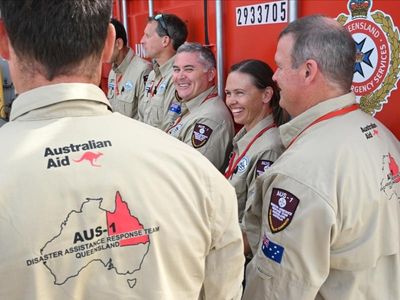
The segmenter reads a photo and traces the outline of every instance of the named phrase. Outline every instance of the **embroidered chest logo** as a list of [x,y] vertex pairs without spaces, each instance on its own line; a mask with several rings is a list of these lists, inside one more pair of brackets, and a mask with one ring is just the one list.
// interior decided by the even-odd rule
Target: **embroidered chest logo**
[[80,144],[71,144],[59,147],[46,147],[44,151],[44,156],[47,160],[47,169],[57,168],[62,167],[66,167],[71,165],[71,160],[77,163],[82,163],[85,161],[89,162],[89,165],[95,167],[99,167],[101,166],[95,162],[104,154],[102,152],[96,151],[87,151],[102,148],[112,147],[111,141],[107,140],[103,141],[89,140],[88,142]]
[[124,83],[123,87],[123,91],[124,91],[128,92],[133,90],[134,86],[134,83],[130,80],[128,80],[128,81]]
[[160,85],[155,93],[158,95],[160,95],[164,94],[166,87],[168,83],[167,81],[162,81]]
[[373,0],[351,0],[347,2],[350,15],[341,14],[337,17],[337,21],[343,25],[352,35],[355,41],[357,50],[352,89],[355,93],[362,109],[367,112],[373,115],[382,110],[384,104],[387,103],[391,92],[397,89],[397,83],[399,79],[400,67],[400,49],[399,30],[395,25],[390,15],[378,10],[371,12]]
[[197,123],[194,128],[192,135],[191,141],[194,148],[199,148],[205,145],[209,139],[213,131],[211,128],[206,125],[198,123]]
[[248,157],[246,156],[244,156],[240,161],[237,166],[237,173],[242,174],[240,173],[244,173],[247,168],[249,164],[249,160],[250,161]]
[[360,127],[361,131],[365,135],[366,139],[370,139],[374,137],[379,135],[379,130],[378,132],[377,125],[374,123],[372,123],[363,127]]
[[270,201],[268,212],[268,220],[271,232],[276,233],[286,228],[291,222],[300,201],[296,196],[285,190],[276,188],[273,188]]

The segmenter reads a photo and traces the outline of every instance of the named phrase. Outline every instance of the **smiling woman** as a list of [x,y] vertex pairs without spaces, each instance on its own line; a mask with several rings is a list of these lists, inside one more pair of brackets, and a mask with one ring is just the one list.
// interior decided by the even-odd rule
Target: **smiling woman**
[[259,239],[246,229],[242,222],[243,214],[251,205],[251,200],[254,188],[255,179],[264,173],[280,155],[283,150],[277,127],[288,120],[288,115],[279,106],[279,94],[276,85],[272,80],[273,72],[267,64],[259,60],[246,60],[232,66],[226,82],[226,104],[231,111],[235,122],[244,126],[233,139],[233,150],[230,156],[229,165],[225,172],[225,176],[235,188],[238,200],[239,220],[242,224],[242,228],[245,244],[245,255],[250,254],[249,244],[246,242],[248,237],[250,244],[256,244]]

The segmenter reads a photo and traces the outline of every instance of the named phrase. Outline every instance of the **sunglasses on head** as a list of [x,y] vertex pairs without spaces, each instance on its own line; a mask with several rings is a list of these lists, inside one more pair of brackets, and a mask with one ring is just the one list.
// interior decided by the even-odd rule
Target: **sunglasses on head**
[[154,21],[155,19],[161,26],[164,31],[169,38],[170,36],[170,35],[164,19],[162,14],[158,14],[154,17]]

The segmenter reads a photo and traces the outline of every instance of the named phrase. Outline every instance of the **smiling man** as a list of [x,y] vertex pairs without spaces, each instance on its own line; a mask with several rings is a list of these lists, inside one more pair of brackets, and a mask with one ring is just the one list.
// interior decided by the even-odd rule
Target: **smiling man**
[[172,125],[166,129],[167,133],[190,145],[199,151],[211,161],[220,171],[224,170],[227,154],[230,149],[231,144],[234,133],[234,127],[232,118],[229,111],[222,99],[218,96],[215,84],[216,66],[215,58],[211,50],[196,43],[186,43],[179,47],[175,59],[173,66],[173,82],[176,89],[176,100],[170,106],[169,113],[174,112],[177,117]]

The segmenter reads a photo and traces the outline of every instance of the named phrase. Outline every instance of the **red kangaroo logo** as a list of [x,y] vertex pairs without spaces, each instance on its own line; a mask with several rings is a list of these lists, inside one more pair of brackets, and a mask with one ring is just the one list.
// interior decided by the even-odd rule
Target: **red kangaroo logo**
[[82,155],[80,159],[76,160],[73,161],[77,162],[81,162],[84,160],[85,160],[89,161],[92,166],[96,167],[100,167],[100,165],[95,164],[96,160],[101,156],[104,154],[99,152],[95,153],[90,151],[87,151]]

